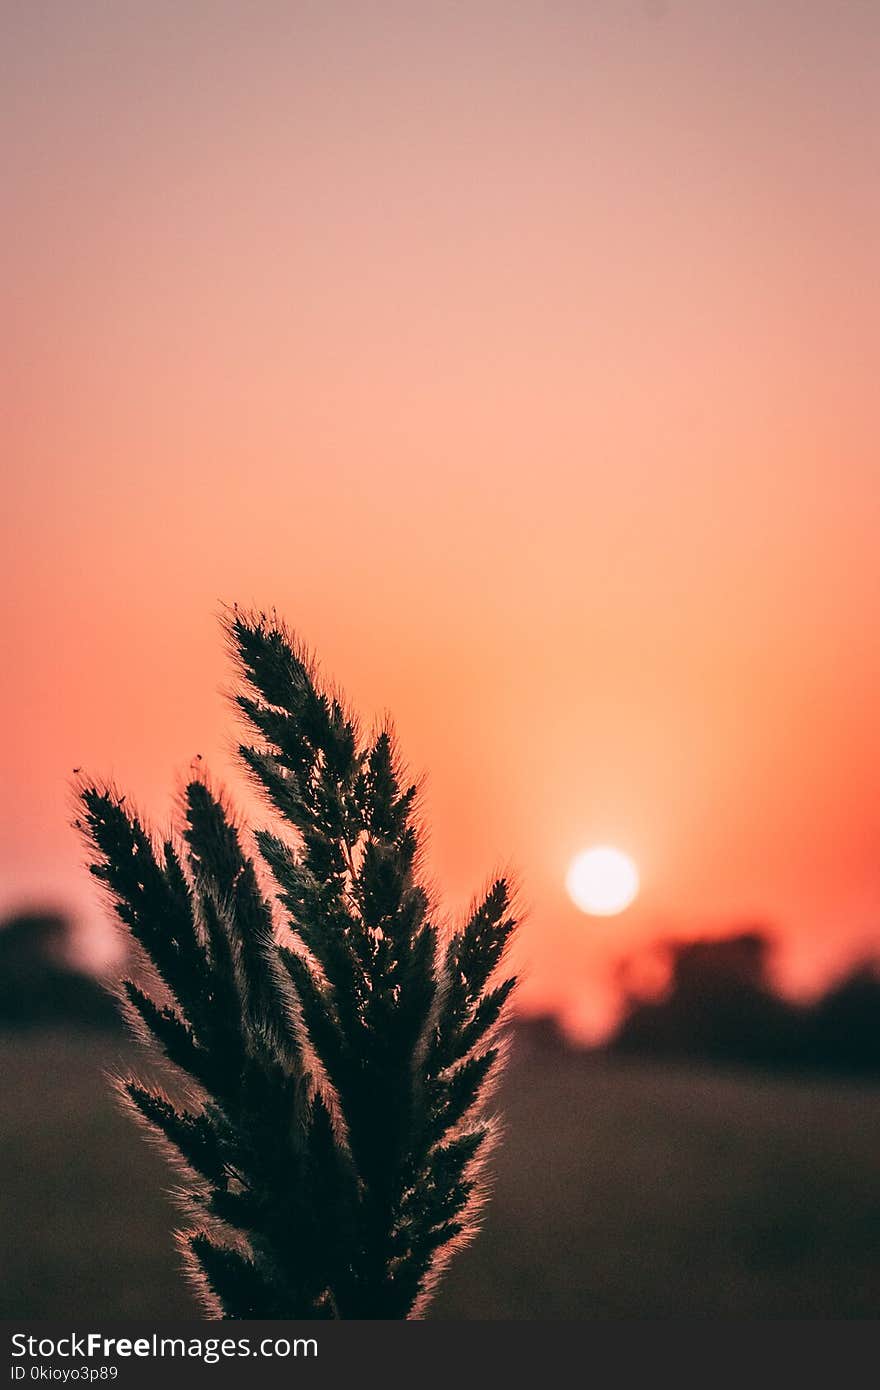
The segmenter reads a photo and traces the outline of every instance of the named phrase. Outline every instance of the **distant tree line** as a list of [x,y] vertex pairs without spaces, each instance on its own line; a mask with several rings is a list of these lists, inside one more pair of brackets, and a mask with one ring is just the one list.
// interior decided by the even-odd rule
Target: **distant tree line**
[[880,971],[876,962],[859,965],[813,1003],[795,1003],[781,996],[771,983],[769,969],[771,942],[762,931],[745,931],[720,939],[681,942],[670,945],[671,976],[667,990],[658,999],[629,998],[620,1024],[609,1044],[610,1051],[661,1059],[690,1058],[774,1068],[815,1069],[854,1074],[880,1075]]
[[[810,1004],[798,1004],[779,995],[770,977],[771,940],[764,932],[750,929],[718,939],[674,942],[669,946],[670,984],[660,998],[627,997],[621,1022],[607,1045],[610,1052],[662,1060],[689,1059],[774,1068],[808,1069],[868,1076],[880,1075],[880,970],[877,963],[862,963]],[[0,925],[0,1028],[62,1023],[96,1027],[118,1027],[121,1019],[113,999],[93,978],[71,968],[69,961],[70,924],[58,914],[21,913]],[[519,1023],[520,1042],[543,1052],[567,1047],[557,1019],[550,1015]]]
[[13,1028],[58,1025],[101,1028],[122,1028],[122,1018],[113,998],[93,976],[78,970],[72,962],[72,925],[61,913],[34,910],[21,912],[0,923],[0,1027]]

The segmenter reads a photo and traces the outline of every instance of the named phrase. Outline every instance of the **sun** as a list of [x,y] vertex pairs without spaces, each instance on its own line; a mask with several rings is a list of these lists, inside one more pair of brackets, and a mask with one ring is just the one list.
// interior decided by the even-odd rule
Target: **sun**
[[622,912],[635,900],[639,890],[639,873],[634,861],[626,854],[618,849],[603,845],[585,849],[572,860],[566,875],[566,889],[574,904],[587,914],[597,916],[612,916]]

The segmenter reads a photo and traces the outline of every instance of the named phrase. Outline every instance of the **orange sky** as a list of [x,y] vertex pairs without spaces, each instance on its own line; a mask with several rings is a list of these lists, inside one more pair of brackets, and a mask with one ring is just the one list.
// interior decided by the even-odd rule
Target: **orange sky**
[[[880,9],[867,3],[594,0],[590,3],[47,3],[4,6],[3,373],[5,451],[3,760],[0,910],[29,900],[70,903],[88,925],[96,914],[67,821],[66,780],[74,764],[116,776],[153,815],[166,815],[176,775],[196,750],[227,776],[230,720],[217,692],[228,676],[215,618],[220,599],[276,606],[315,646],[365,717],[391,709],[413,768],[427,771],[433,871],[455,907],[499,864],[517,866],[530,912],[526,1006],[556,1005],[585,1034],[602,1024],[616,958],[662,931],[713,929],[756,919],[779,929],[785,982],[807,988],[877,941],[880,921],[880,394],[877,390],[880,215]],[[642,867],[644,896],[623,918],[591,921],[567,903],[561,882],[571,853],[596,839],[620,844]]]

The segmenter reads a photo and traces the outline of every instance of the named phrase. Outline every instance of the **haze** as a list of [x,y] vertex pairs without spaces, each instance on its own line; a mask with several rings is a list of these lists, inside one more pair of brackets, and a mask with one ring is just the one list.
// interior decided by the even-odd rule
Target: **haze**
[[[558,1008],[575,1031],[591,1036],[609,1015],[618,957],[662,932],[719,931],[748,920],[778,930],[785,985],[805,991],[876,944],[880,909],[880,523],[877,246],[880,242],[880,10],[870,3],[681,3],[265,4],[39,4],[3,7],[5,459],[2,908],[47,901],[74,906],[89,929],[100,919],[69,828],[66,779],[75,765],[116,776],[152,816],[168,817],[175,778],[196,752],[231,781],[230,718],[218,691],[229,677],[215,619],[220,599],[276,607],[312,643],[366,720],[391,709],[411,766],[426,773],[432,873],[456,910],[493,867],[515,865],[530,909],[523,1008]],[[643,893],[624,918],[589,922],[566,897],[563,876],[573,853],[592,842],[619,845],[639,863]]]

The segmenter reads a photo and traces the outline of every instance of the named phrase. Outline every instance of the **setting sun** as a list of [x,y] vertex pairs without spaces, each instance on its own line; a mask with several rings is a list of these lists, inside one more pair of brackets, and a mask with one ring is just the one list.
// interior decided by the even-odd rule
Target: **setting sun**
[[566,878],[566,888],[573,902],[585,913],[597,916],[617,915],[631,905],[639,892],[639,873],[632,859],[620,850],[607,846],[598,846],[583,851],[576,856],[570,864]]

